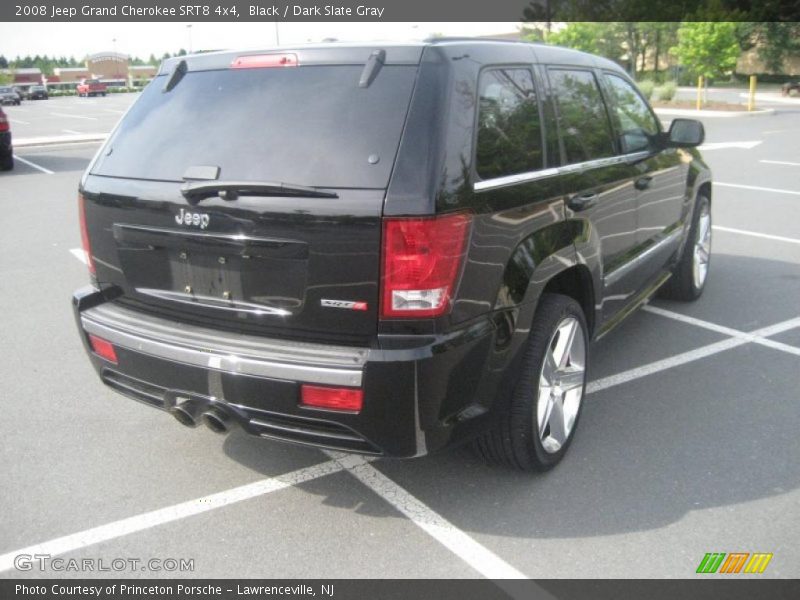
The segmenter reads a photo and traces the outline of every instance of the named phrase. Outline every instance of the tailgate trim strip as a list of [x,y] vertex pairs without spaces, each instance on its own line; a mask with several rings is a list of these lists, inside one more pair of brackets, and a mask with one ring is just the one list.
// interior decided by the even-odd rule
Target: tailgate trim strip
[[103,304],[81,313],[81,323],[86,332],[99,336],[118,346],[152,356],[199,367],[232,373],[283,380],[331,385],[360,387],[363,379],[363,369],[368,353],[367,349],[291,342],[223,332],[161,319],[109,304]]

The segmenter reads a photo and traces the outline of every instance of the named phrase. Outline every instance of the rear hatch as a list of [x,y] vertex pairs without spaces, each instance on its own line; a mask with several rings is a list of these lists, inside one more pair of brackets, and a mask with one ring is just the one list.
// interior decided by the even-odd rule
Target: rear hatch
[[98,283],[116,288],[120,302],[178,319],[229,329],[261,332],[282,337],[362,343],[377,330],[382,206],[406,118],[421,52],[419,48],[380,49],[360,48],[293,50],[274,54],[217,54],[167,62],[123,119],[89,169],[81,185],[89,244]]

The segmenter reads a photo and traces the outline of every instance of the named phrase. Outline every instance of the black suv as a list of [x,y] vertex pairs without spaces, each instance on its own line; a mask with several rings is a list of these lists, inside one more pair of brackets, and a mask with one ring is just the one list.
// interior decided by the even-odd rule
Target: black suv
[[74,306],[83,341],[100,378],[120,393],[170,412],[183,424],[225,432],[234,424],[256,436],[360,453],[399,457],[419,456],[466,439],[488,458],[524,469],[548,469],[560,460],[572,439],[582,406],[590,339],[602,336],[658,290],[686,301],[701,295],[709,265],[711,176],[694,147],[704,140],[701,123],[676,119],[667,133],[633,83],[616,64],[594,56],[550,46],[508,42],[446,39],[414,44],[314,46],[256,52],[226,52],[168,59],[82,176],[79,199],[82,238],[94,284],[75,293]]

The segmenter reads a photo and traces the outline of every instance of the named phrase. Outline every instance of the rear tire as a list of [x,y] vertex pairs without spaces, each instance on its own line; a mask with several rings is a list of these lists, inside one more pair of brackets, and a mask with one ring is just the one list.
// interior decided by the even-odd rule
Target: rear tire
[[491,428],[474,441],[473,446],[479,455],[490,463],[503,464],[525,471],[546,471],[553,468],[564,456],[574,436],[583,404],[588,353],[588,331],[584,314],[579,304],[570,297],[558,294],[546,294],[541,297],[534,319],[521,367],[521,373],[509,406],[505,407]]
[[685,301],[694,301],[701,296],[707,281],[710,264],[711,252],[712,225],[709,199],[703,195],[698,195],[687,242],[684,248],[680,259],[673,269],[673,275],[660,290],[661,297],[674,300]]
[[1,159],[0,160],[0,171],[9,171],[14,169],[14,163],[13,154],[9,154]]

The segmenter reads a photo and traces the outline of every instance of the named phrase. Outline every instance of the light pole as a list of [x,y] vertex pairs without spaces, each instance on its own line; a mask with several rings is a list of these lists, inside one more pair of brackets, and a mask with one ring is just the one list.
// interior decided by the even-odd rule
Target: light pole
[[192,24],[187,24],[186,26],[188,33],[188,53],[191,54],[192,52]]
[[274,23],[275,31],[276,42],[276,46],[280,46],[279,31],[279,27],[277,19]]
[[115,80],[119,78],[118,67],[118,63],[116,49],[116,38],[112,38],[112,61],[114,65],[114,78]]

